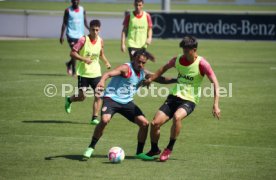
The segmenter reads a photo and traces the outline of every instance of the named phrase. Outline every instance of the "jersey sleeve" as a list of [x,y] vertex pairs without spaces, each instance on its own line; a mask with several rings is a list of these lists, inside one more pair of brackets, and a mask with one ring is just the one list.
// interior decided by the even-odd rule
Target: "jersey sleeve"
[[77,52],[79,52],[82,47],[84,46],[85,40],[85,36],[84,36],[80,38],[77,43],[73,46],[73,50]]
[[200,62],[199,66],[200,72],[202,76],[207,75],[209,77],[213,75],[214,74],[213,70],[211,66],[206,59],[202,58],[202,60]]
[[148,12],[147,14],[147,19],[149,29],[150,28],[152,28],[152,21],[151,16]]
[[123,24],[123,26],[128,27],[129,26],[130,14],[127,14],[124,19]]

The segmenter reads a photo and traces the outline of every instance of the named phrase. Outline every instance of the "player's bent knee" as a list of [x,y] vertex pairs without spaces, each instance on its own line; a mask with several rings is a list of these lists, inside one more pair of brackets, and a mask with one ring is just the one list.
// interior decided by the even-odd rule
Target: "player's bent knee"
[[107,125],[109,123],[110,119],[108,118],[101,118],[103,119],[99,122],[102,123],[103,125]]
[[160,128],[161,126],[161,124],[154,121],[151,122],[151,127],[156,128]]
[[136,122],[137,125],[141,128],[148,128],[149,126],[149,122],[147,121],[139,121],[141,122]]
[[145,122],[143,122],[142,125],[144,127],[149,127],[149,122],[147,121]]
[[184,117],[178,115],[174,115],[173,120],[173,122],[178,123],[176,122],[181,122],[183,118],[184,120]]
[[84,101],[86,97],[85,95],[79,94],[77,98],[78,98],[79,101]]

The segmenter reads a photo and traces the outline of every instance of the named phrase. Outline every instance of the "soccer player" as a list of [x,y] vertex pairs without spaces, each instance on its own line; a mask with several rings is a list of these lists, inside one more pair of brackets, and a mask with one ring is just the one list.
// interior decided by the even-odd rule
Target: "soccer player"
[[[215,74],[212,69],[210,65],[204,57],[197,55],[197,49],[198,43],[195,37],[190,36],[186,36],[180,43],[183,53],[173,58],[167,63],[153,74],[144,84],[148,84],[153,81],[164,73],[169,69],[176,68],[178,75],[177,83],[172,89],[167,99],[157,112],[151,124],[150,130],[151,144],[151,148],[147,155],[150,156],[159,155],[161,152],[160,159],[160,161],[167,161],[172,152],[173,147],[178,136],[182,125],[182,120],[194,111],[195,106],[199,103],[201,82],[206,74],[210,82],[214,84],[214,94],[213,115],[219,119],[220,115],[219,100],[219,84]],[[160,137],[160,128],[164,123],[173,118],[170,135],[170,140],[167,146],[162,153],[158,146],[158,141]]]
[[[98,35],[100,31],[101,24],[99,20],[92,20],[90,23],[90,29],[89,27],[90,35],[81,37],[78,42],[74,46],[70,54],[72,58],[78,60],[77,67],[78,85],[79,89],[79,93],[70,97],[65,97],[65,111],[70,114],[71,110],[71,102],[82,101],[85,99],[85,93],[88,87],[91,86],[95,92],[96,85],[97,85],[101,78],[101,67],[99,63],[100,58],[104,62],[108,70],[111,66],[104,53],[104,46],[102,38]],[[93,111],[92,119],[90,123],[94,125],[98,124],[99,120],[97,119],[100,109],[102,101],[100,97],[94,96]]]
[[[68,43],[71,49],[72,49],[75,44],[77,43],[78,39],[84,36],[84,25],[88,30],[89,28],[87,23],[86,14],[86,13],[83,7],[78,5],[80,0],[71,0],[72,5],[69,7],[65,9],[64,14],[60,37],[60,43],[63,44],[64,40],[64,33],[66,29],[66,35]],[[67,63],[66,61],[67,72],[70,76],[71,75],[75,76],[76,72],[75,68],[76,64],[75,60],[72,57]]]
[[[104,74],[101,79],[96,88],[102,89],[104,88],[106,80],[112,77],[112,78],[105,91],[104,90],[101,121],[95,128],[90,145],[84,153],[83,156],[86,158],[90,158],[93,152],[98,141],[101,137],[106,126],[108,124],[115,113],[118,113],[122,115],[131,122],[136,124],[139,126],[138,137],[138,143],[136,153],[136,158],[146,160],[153,160],[153,157],[148,156],[142,152],[143,150],[147,136],[148,129],[149,123],[141,110],[138,106],[133,103],[133,97],[136,92],[144,79],[146,75],[144,71],[144,67],[148,59],[154,60],[154,57],[149,53],[144,50],[137,50],[134,55],[134,60],[129,63],[126,63]],[[171,78],[163,78],[159,83],[166,83],[171,82]]]
[[123,22],[123,27],[121,35],[121,51],[124,52],[126,51],[126,47],[125,43],[126,39],[126,34],[127,36],[127,41],[129,56],[132,61],[134,53],[134,52],[140,49],[146,49],[147,45],[151,44],[152,38],[152,22],[150,14],[144,11],[143,12],[144,1],[142,0],[134,0],[134,4],[135,10],[129,13],[125,18]]

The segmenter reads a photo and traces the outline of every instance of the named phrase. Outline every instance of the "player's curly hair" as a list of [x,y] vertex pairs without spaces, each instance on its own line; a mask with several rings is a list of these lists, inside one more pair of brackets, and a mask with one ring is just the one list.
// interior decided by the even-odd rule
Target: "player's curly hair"
[[149,60],[153,61],[154,63],[155,61],[155,57],[149,52],[144,49],[139,49],[141,50],[137,50],[134,54],[133,56],[135,57],[143,55],[144,56]]
[[183,48],[187,48],[191,49],[196,48],[198,47],[198,43],[196,37],[192,36],[185,36],[182,40],[179,45],[179,47]]

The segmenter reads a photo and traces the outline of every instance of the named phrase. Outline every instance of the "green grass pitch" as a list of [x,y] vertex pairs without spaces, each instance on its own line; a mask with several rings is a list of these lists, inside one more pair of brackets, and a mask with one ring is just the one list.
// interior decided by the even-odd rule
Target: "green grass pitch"
[[[207,58],[215,71],[221,86],[226,87],[232,82],[232,97],[225,97],[220,99],[220,106],[222,113],[221,121],[214,119],[211,114],[213,98],[204,97],[191,116],[184,120],[181,133],[176,143],[171,159],[165,163],[140,161],[133,158],[136,146],[137,126],[129,122],[120,115],[115,115],[98,144],[93,158],[85,162],[80,160],[83,152],[89,143],[94,127],[88,124],[91,115],[91,105],[93,98],[87,98],[83,103],[73,103],[72,112],[69,116],[64,111],[64,99],[61,95],[61,84],[77,85],[77,80],[66,75],[64,62],[68,59],[69,49],[67,43],[62,46],[58,43],[58,39],[44,40],[0,41],[0,84],[0,91],[1,97],[0,110],[0,179],[205,179],[274,179],[276,174],[276,124],[275,117],[276,97],[275,93],[276,83],[276,43],[264,41],[234,41],[212,40],[199,40],[199,46],[198,53]],[[147,68],[154,71],[173,56],[182,52],[178,47],[178,40],[154,40],[149,49],[158,58],[156,63],[148,62]],[[144,112],[147,118],[151,121],[156,111],[166,98],[154,98],[149,96],[144,98],[135,97],[135,101]],[[110,41],[105,41],[105,49],[106,55],[114,67],[127,61],[127,54],[120,53],[119,46],[119,41]],[[108,163],[107,155],[108,149],[113,146],[120,146],[126,151],[126,159],[120,164],[112,164]],[[171,121],[163,126],[161,130],[160,147],[164,148],[168,143]],[[54,84],[57,88],[58,92],[56,96],[51,98],[45,96],[43,91],[46,84]],[[176,76],[175,71],[171,70],[165,75]],[[150,141],[148,137],[145,152],[150,148]],[[203,86],[209,86],[209,82],[205,78]]]
[[[220,99],[220,107],[222,111],[221,121],[214,120],[211,114],[213,98],[204,97],[191,116],[184,120],[181,133],[176,143],[171,159],[167,163],[151,162],[144,162],[133,158],[136,146],[136,137],[138,128],[119,115],[115,115],[97,146],[94,157],[88,161],[80,161],[83,152],[89,143],[94,127],[88,124],[90,117],[93,98],[87,98],[85,102],[73,104],[72,113],[68,116],[64,111],[64,99],[61,92],[62,84],[70,84],[76,86],[77,80],[66,75],[64,62],[68,59],[69,49],[66,43],[62,46],[56,40],[4,41],[0,41],[0,85],[1,102],[0,107],[0,179],[172,179],[234,179],[275,179],[276,173],[276,128],[275,117],[276,97],[275,93],[276,83],[276,43],[264,41],[242,41],[200,40],[198,53],[206,58],[210,62],[218,77],[220,85],[229,89],[229,83],[232,83],[232,97],[225,97]],[[154,40],[149,50],[157,56],[157,63],[148,63],[147,68],[154,71],[173,56],[182,52],[178,47],[178,40]],[[172,5],[172,10],[193,10],[268,11],[275,11],[275,6],[210,6],[188,5]],[[64,10],[68,3],[16,2],[0,2],[0,9]],[[135,101],[141,108],[150,122],[156,111],[166,98],[154,98],[149,96],[144,98],[135,97]],[[119,41],[105,41],[105,52],[114,67],[127,61],[127,54],[122,54],[119,50]],[[121,12],[134,7],[130,4],[102,4],[82,3],[87,11],[108,11]],[[126,151],[126,159],[120,164],[109,164],[107,157],[108,149],[113,146],[120,146]],[[164,148],[168,143],[171,121],[161,128],[160,148]],[[44,88],[48,83],[57,86],[57,95],[51,98],[44,95]],[[146,4],[145,9],[160,10],[160,5]],[[166,75],[175,77],[175,71],[171,70]],[[149,137],[144,150],[149,150],[150,144]],[[209,86],[209,82],[205,78],[204,87]]]

